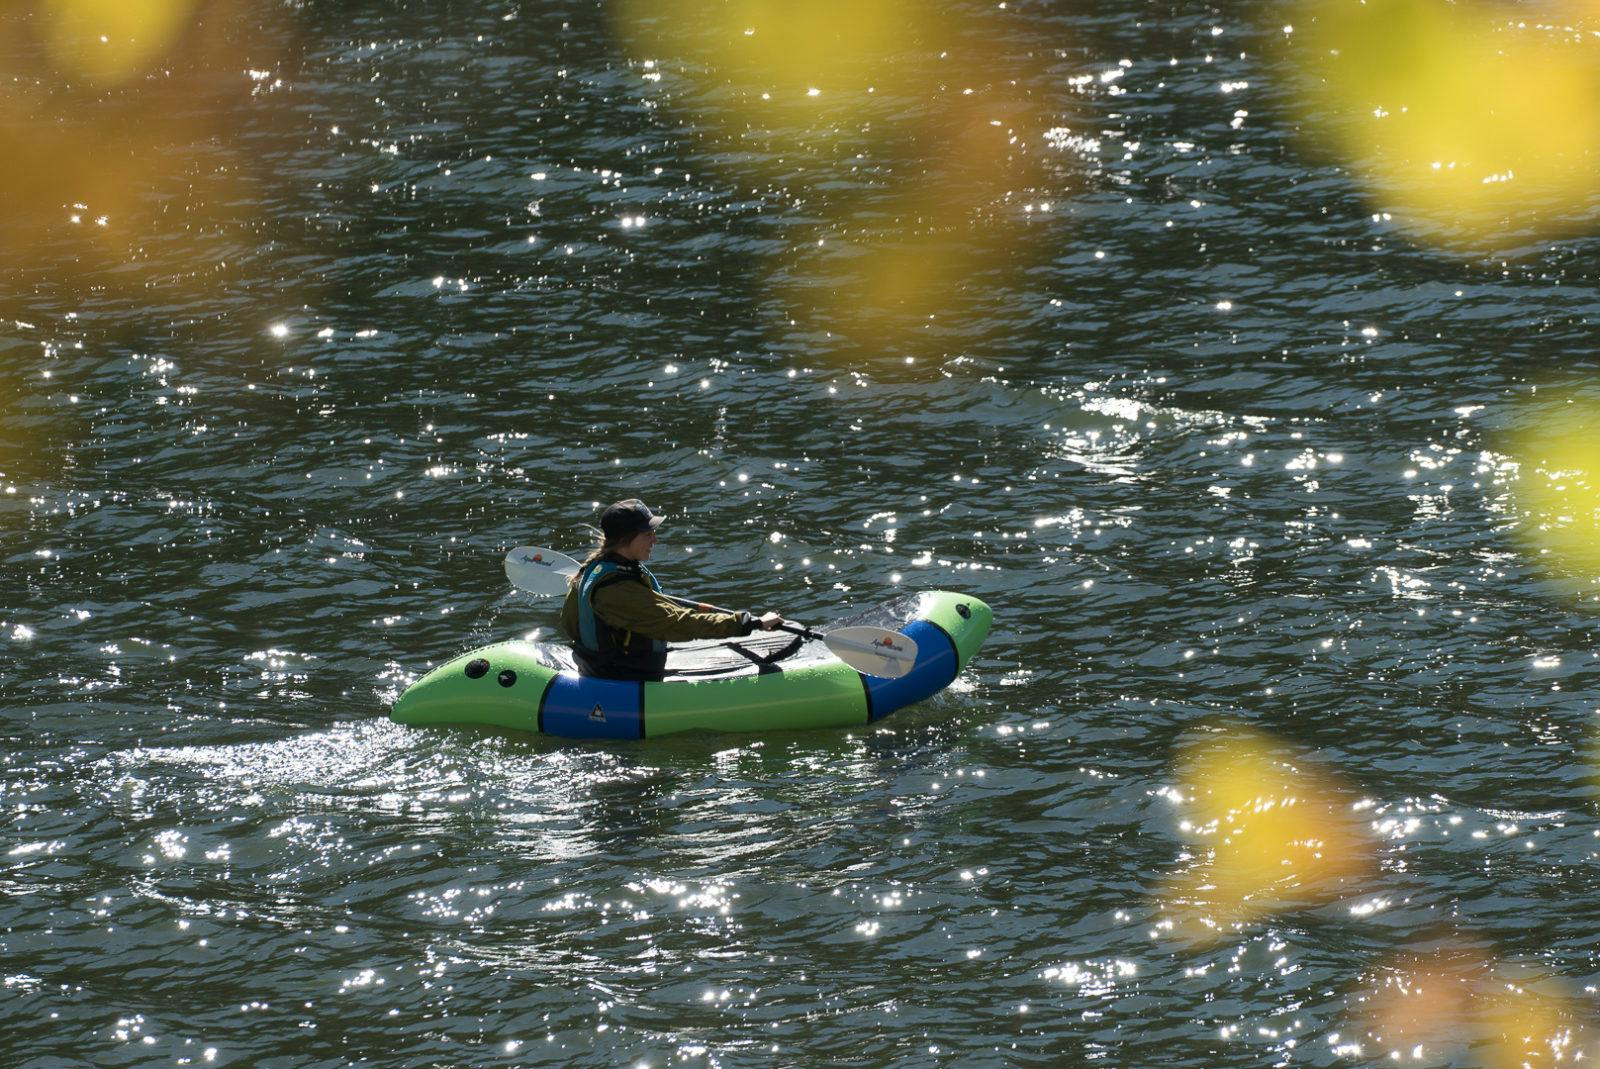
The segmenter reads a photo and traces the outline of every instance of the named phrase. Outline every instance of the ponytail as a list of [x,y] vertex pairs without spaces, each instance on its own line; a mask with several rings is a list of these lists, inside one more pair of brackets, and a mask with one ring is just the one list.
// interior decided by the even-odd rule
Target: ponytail
[[569,580],[569,586],[576,588],[584,571],[591,563],[612,552],[617,548],[618,543],[612,541],[599,534],[597,540],[597,544],[580,563],[580,567]]

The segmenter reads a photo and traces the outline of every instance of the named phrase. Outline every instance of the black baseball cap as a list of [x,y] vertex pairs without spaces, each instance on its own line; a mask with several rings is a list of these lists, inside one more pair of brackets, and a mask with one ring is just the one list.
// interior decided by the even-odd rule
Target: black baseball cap
[[608,542],[624,541],[646,530],[653,530],[661,524],[663,517],[654,515],[645,503],[638,499],[624,499],[607,507],[602,514],[599,524]]

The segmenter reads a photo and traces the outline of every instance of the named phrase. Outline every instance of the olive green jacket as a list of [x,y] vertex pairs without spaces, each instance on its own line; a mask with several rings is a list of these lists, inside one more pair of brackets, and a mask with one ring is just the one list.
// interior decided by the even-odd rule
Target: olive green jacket
[[[653,590],[643,582],[623,579],[596,586],[591,596],[595,614],[613,628],[628,631],[645,638],[673,642],[748,635],[754,628],[754,622],[749,613],[728,613],[697,610],[679,605]],[[569,587],[561,614],[561,628],[576,642],[578,635],[578,592],[575,584]]]

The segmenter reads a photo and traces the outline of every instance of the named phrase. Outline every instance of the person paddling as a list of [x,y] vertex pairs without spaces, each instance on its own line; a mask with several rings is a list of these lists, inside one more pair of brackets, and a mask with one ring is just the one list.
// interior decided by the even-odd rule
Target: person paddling
[[625,680],[659,679],[663,675],[668,642],[744,636],[759,628],[772,631],[784,622],[782,615],[771,611],[756,618],[752,613],[707,611],[680,606],[662,594],[659,582],[645,565],[657,541],[656,530],[663,521],[640,500],[629,498],[608,506],[601,515],[602,542],[583,562],[569,584],[561,615],[561,626],[572,640],[581,667],[589,674]]

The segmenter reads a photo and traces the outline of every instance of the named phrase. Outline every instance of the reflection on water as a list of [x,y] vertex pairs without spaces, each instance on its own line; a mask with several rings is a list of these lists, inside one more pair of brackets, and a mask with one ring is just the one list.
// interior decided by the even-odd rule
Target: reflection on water
[[[0,207],[0,652],[5,990],[14,999],[3,1064],[868,1064],[1363,1065],[1376,1059],[1485,1065],[1586,1055],[1594,907],[1594,654],[1585,391],[1550,384],[1582,373],[1595,268],[1588,239],[1537,244],[1588,210],[1567,160],[1586,136],[1571,92],[1588,45],[1482,7],[1368,6],[1313,20],[1239,9],[1145,12],[1051,4],[924,7],[724,4],[690,26],[670,6],[93,4],[61,2],[1,13],[0,142],[16,164]],[[637,494],[670,514],[658,568],[671,589],[824,623],[909,589],[965,589],[997,607],[996,631],[974,667],[939,698],[865,730],[582,747],[530,736],[397,729],[384,712],[404,683],[471,645],[555,628],[556,606],[506,589],[499,561],[511,544],[581,545],[600,502]],[[1415,120],[1350,112],[1366,93],[1413,97],[1505,159],[1547,145],[1495,187],[1399,185]],[[1519,259],[1442,258],[1417,236],[1456,224],[1455,248],[1496,243],[1495,212]],[[1338,61],[1310,43],[1402,15],[1436,35],[1359,37]],[[1459,109],[1429,86],[1476,77]]]

